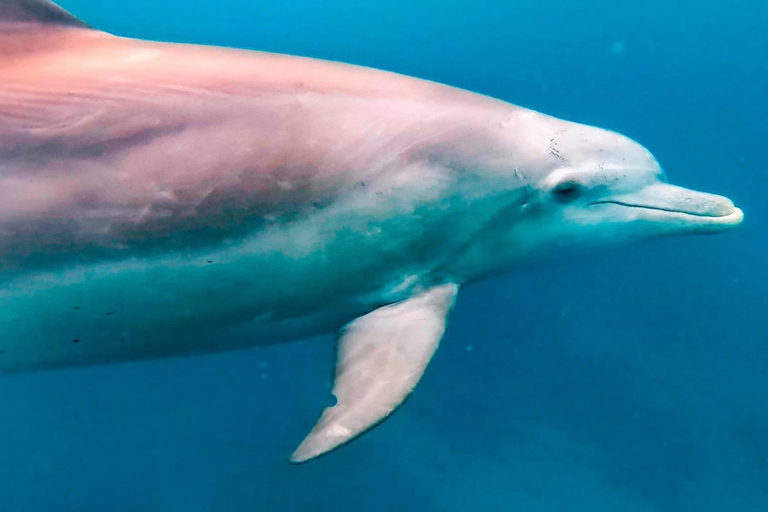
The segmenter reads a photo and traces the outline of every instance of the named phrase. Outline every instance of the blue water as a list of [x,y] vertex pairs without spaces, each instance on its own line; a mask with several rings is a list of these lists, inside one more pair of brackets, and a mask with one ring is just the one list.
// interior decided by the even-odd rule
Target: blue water
[[379,428],[336,453],[302,467],[289,466],[284,459],[307,432],[326,402],[333,359],[332,338],[223,355],[39,374],[4,376],[0,382],[0,511],[20,511],[337,511],[661,511],[768,512],[768,227],[768,154],[768,3],[763,1],[515,0],[476,2],[452,0],[294,0],[274,3],[233,0],[210,2],[61,0],[61,4],[97,27],[125,36],[245,47],[334,59],[402,72],[478,91],[560,117],[614,129],[635,138],[653,151],[674,183],[729,196],[747,212],[743,228],[718,236],[668,239],[594,255],[485,282],[463,290],[445,340],[411,401]]

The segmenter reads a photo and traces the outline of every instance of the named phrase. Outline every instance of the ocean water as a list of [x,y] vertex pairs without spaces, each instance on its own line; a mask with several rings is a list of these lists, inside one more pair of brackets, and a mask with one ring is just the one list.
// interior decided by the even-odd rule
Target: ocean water
[[768,512],[768,227],[768,156],[768,3],[761,1],[509,0],[505,1],[297,0],[270,3],[223,0],[212,2],[61,0],[62,5],[95,26],[124,36],[252,48],[351,62],[435,80],[490,95],[563,118],[613,129],[636,139],[653,151],[674,183],[729,196],[747,213],[741,229],[717,236],[667,239],[595,254],[494,279],[463,289],[440,350],[410,401],[384,424],[336,453],[301,467],[284,462],[327,402],[334,355],[331,337],[229,354],[5,377],[0,378],[0,511],[90,512],[315,511],[640,511]]

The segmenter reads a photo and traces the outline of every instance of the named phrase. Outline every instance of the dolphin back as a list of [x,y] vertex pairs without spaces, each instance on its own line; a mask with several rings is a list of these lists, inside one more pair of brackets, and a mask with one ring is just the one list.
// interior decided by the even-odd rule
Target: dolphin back
[[0,23],[30,23],[71,26],[82,28],[90,28],[87,24],[55,4],[47,0],[0,0]]

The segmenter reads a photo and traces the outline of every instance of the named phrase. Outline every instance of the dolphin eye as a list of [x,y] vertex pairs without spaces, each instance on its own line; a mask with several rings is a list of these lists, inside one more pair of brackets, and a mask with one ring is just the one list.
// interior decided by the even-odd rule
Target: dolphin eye
[[562,203],[569,203],[579,198],[583,192],[583,186],[576,182],[568,181],[559,184],[552,189],[551,194],[555,201]]

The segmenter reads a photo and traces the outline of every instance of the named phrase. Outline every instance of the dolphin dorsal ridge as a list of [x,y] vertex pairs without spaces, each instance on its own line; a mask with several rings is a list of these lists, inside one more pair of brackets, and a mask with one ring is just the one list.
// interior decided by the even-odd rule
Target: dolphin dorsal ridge
[[0,26],[4,23],[30,23],[85,28],[91,28],[90,26],[65,10],[52,2],[47,0],[0,0]]

